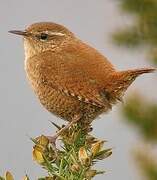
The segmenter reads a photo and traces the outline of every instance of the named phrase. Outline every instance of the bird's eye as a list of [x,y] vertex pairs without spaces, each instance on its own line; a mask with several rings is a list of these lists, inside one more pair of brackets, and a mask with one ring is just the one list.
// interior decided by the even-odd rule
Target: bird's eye
[[40,38],[42,40],[47,40],[48,38],[48,34],[44,33],[41,33]]

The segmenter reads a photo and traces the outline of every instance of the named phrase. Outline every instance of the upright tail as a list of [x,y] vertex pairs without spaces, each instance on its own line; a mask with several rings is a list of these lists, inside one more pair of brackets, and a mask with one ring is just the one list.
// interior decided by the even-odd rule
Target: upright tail
[[142,74],[147,73],[151,73],[155,71],[157,69],[153,68],[140,68],[142,69],[137,69],[131,70],[121,71],[114,73],[113,74],[109,87],[110,88],[108,88],[111,93],[115,98],[116,99],[120,99],[123,95],[124,93],[131,84],[136,78],[137,77]]
[[137,69],[122,71],[118,71],[120,72],[116,73],[117,77],[121,83],[126,83],[126,84],[128,83],[129,84],[133,82],[136,78],[137,77],[140,75],[144,74],[145,73],[151,73],[155,71],[157,69],[153,68],[139,68],[141,69]]
[[120,73],[121,73],[128,76],[128,75],[131,76],[137,77],[138,76],[145,73],[151,73],[157,70],[157,69],[153,68],[139,68],[141,69],[136,69],[124,71],[120,71]]

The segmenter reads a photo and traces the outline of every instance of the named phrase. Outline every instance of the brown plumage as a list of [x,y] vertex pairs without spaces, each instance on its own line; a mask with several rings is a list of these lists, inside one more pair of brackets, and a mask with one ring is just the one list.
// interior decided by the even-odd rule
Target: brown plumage
[[12,33],[19,34],[24,36],[25,58],[25,67],[28,78],[33,88],[40,101],[47,110],[68,121],[71,121],[75,115],[80,115],[80,120],[84,123],[91,123],[98,115],[111,109],[112,105],[122,98],[123,94],[133,81],[140,75],[144,73],[149,73],[155,70],[152,68],[147,68],[124,71],[117,71],[107,59],[96,50],[88,45],[79,40],[76,36],[63,26],[53,23],[47,23],[37,23],[30,26],[24,31],[11,31]]

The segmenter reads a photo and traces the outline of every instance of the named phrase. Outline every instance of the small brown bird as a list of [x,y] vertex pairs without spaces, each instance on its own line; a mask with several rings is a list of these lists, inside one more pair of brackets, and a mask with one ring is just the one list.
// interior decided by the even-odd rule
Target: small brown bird
[[24,36],[25,62],[25,68],[28,79],[40,101],[47,110],[56,115],[72,123],[76,116],[79,117],[79,121],[85,125],[91,123],[98,115],[111,109],[112,105],[120,100],[126,90],[135,79],[135,78],[144,73],[149,73],[155,70],[152,68],[147,68],[123,71],[116,71],[115,69],[109,61],[95,49],[86,44],[80,40],[71,32],[68,29],[61,25],[49,22],[41,22],[30,25],[25,31],[9,31],[12,33]]

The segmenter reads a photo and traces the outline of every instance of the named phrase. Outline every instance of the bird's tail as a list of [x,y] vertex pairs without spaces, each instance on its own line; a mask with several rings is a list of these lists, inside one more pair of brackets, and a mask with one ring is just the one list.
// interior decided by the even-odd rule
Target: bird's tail
[[115,98],[118,98],[122,96],[123,94],[132,83],[138,76],[143,74],[146,73],[151,73],[155,71],[157,69],[153,68],[142,68],[140,69],[135,69],[131,70],[121,71],[114,73],[113,72],[113,76],[111,82],[111,86],[109,87],[113,87],[109,90],[111,91]]
[[120,71],[120,73],[125,75],[126,76],[132,76],[136,77],[142,74],[147,73],[151,73],[157,70],[157,69],[153,68],[139,68],[141,69],[136,69],[124,71]]
[[117,75],[118,75],[118,80],[119,78],[120,83],[124,84],[125,87],[126,85],[126,88],[139,76],[146,73],[151,73],[155,71],[157,69],[153,68],[139,68],[141,69],[136,69],[124,71],[119,71]]

